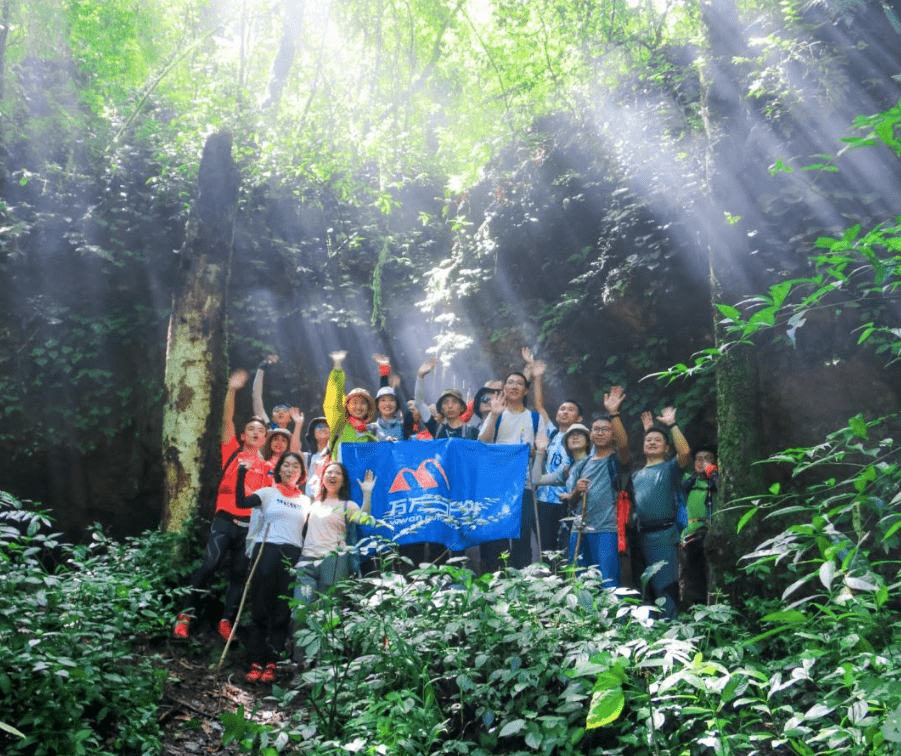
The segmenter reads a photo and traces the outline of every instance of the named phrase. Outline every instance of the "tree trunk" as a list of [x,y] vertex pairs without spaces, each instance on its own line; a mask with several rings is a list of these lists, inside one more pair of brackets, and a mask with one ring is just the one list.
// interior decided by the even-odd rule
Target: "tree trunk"
[[6,59],[8,36],[10,28],[10,5],[9,0],[3,0],[0,4],[0,101],[1,103],[5,95]]
[[[747,296],[749,280],[745,268],[752,260],[747,239],[748,220],[755,216],[750,187],[743,185],[742,178],[753,174],[748,149],[750,142],[750,124],[742,98],[739,76],[734,59],[746,55],[745,36],[738,23],[737,11],[733,0],[706,0],[700,5],[711,58],[705,73],[705,125],[708,138],[708,190],[710,196],[708,242],[709,247],[712,303],[734,304]],[[716,381],[719,463],[721,471],[717,508],[708,540],[708,558],[711,570],[710,592],[724,589],[723,574],[734,573],[737,560],[746,550],[749,533],[736,534],[737,521],[746,510],[728,508],[734,500],[762,492],[763,480],[759,467],[753,464],[761,455],[758,365],[755,349],[740,347],[729,352],[716,365]],[[714,326],[717,347],[725,342],[723,328]],[[719,313],[714,309],[714,317],[719,320]]]
[[174,294],[169,326],[165,375],[166,398],[163,423],[163,460],[165,475],[164,524],[168,532],[180,532],[197,512],[202,486],[202,471],[218,469],[221,409],[224,393],[226,338],[225,330],[227,295],[239,174],[232,157],[232,136],[225,131],[209,136],[205,145],[199,171],[197,200],[187,224],[182,256],[183,276]]
[[268,93],[266,98],[261,107],[265,109],[278,104],[289,77],[296,53],[296,39],[301,35],[304,6],[303,0],[283,0],[283,28],[278,50],[271,66]]

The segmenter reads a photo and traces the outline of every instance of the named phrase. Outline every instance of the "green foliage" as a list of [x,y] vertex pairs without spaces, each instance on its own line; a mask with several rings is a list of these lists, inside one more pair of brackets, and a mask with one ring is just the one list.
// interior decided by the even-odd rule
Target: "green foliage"
[[[272,694],[286,706],[303,708],[278,727],[262,725],[242,709],[222,714],[225,743],[268,756],[302,748],[305,753],[438,754],[540,753],[669,755],[797,753],[815,755],[845,752],[890,756],[898,752],[901,711],[901,558],[901,457],[890,434],[901,427],[899,416],[869,422],[859,415],[816,447],[788,449],[767,461],[790,471],[790,484],[776,486],[752,503],[755,512],[783,525],[781,534],[750,549],[745,568],[778,592],[764,597],[747,596],[740,605],[698,606],[673,623],[656,621],[624,591],[604,591],[598,574],[556,574],[545,566],[478,578],[454,564],[346,582],[302,613],[296,639],[312,665],[290,689],[275,688]],[[160,600],[175,577],[160,570],[164,540],[152,535],[119,546],[96,534],[91,546],[65,547],[41,532],[48,520],[6,497],[0,534],[6,581],[0,609],[3,665],[0,686],[9,701],[5,723],[31,739],[40,730],[42,751],[10,736],[4,752],[118,752],[120,742],[136,752],[154,753],[152,707],[161,680],[146,660],[126,669],[116,663],[131,652],[123,639],[166,632]],[[37,560],[55,547],[65,561],[48,571]]]
[[[809,254],[810,275],[780,281],[770,286],[766,294],[751,297],[737,304],[714,303],[720,317],[719,326],[724,337],[719,346],[702,350],[695,355],[692,364],[680,363],[658,374],[668,381],[697,374],[711,368],[730,350],[760,342],[760,335],[766,334],[796,347],[799,331],[810,321],[841,317],[845,314],[856,322],[851,327],[858,335],[857,346],[870,349],[888,366],[901,358],[901,330],[895,324],[894,313],[901,283],[901,215],[866,230],[858,223],[833,236],[818,236]],[[873,116],[856,118],[854,127],[868,132],[866,136],[844,138],[850,149],[883,145],[901,156],[901,109],[900,105]],[[839,170],[829,155],[822,155],[825,162],[807,166],[813,170],[822,171]],[[792,168],[779,161],[771,170],[772,174],[792,172]]]
[[599,575],[574,584],[547,571],[476,578],[467,570],[448,566],[423,570],[411,581],[388,573],[380,580],[342,586],[344,593],[326,597],[307,613],[296,639],[317,667],[302,675],[312,713],[310,722],[298,722],[285,730],[291,740],[304,738],[306,748],[317,744],[326,753],[338,737],[366,748],[380,742],[391,753],[482,753],[521,748],[549,753],[582,753],[584,712],[590,701],[593,667],[585,662],[592,649],[611,648],[605,637],[615,627],[618,617],[632,628],[631,610],[600,590]]
[[173,585],[178,577],[170,565],[172,538],[158,532],[116,544],[95,529],[89,545],[73,546],[60,542],[58,534],[44,532],[52,523],[46,512],[29,508],[0,491],[0,562],[4,578],[0,584],[0,680],[6,724],[22,733],[22,738],[0,735],[4,754],[67,754],[159,753],[159,732],[156,710],[166,673],[153,658],[135,655],[134,643],[167,633]]
[[698,606],[675,623],[655,622],[630,599],[603,590],[595,575],[557,576],[543,567],[478,578],[454,566],[421,569],[406,578],[393,574],[343,585],[306,612],[296,640],[316,666],[302,674],[298,690],[275,690],[277,699],[304,703],[309,713],[268,733],[266,742],[282,753],[301,741],[306,752],[485,754],[498,752],[677,755],[716,753],[746,756],[784,751],[807,755],[849,752],[888,756],[897,753],[901,704],[901,627],[896,610],[901,604],[901,517],[898,513],[901,458],[884,431],[900,422],[898,416],[868,423],[858,416],[816,448],[789,449],[768,461],[789,468],[799,482],[823,470],[834,477],[789,489],[777,486],[752,506],[785,525],[783,531],[745,556],[746,568],[782,593],[761,598],[749,595],[740,606]]
[[[49,324],[44,337],[26,343],[30,348],[0,358],[5,373],[0,377],[0,393],[4,399],[1,413],[6,421],[0,439],[24,453],[57,445],[76,449],[83,453],[94,451],[133,425],[135,404],[159,400],[159,387],[150,377],[124,378],[120,365],[112,358],[114,342],[120,349],[137,348],[143,336],[161,332],[162,315],[140,304],[113,309],[97,314],[36,298],[33,314],[45,318]],[[31,430],[30,438],[23,439],[20,430],[28,417]],[[74,396],[82,410],[73,413]]]

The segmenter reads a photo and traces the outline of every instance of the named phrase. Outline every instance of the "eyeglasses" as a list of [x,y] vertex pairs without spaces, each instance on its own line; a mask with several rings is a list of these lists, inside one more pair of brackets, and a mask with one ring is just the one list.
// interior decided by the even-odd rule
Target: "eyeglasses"
[[505,382],[505,386],[518,386],[525,387],[525,383],[521,380],[514,379],[510,379]]
[[605,427],[594,427],[590,430],[594,434],[604,434],[612,432],[612,427],[607,426]]

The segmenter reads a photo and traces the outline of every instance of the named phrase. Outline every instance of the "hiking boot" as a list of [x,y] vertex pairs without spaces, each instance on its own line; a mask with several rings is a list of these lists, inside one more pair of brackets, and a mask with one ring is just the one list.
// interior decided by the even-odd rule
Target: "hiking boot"
[[231,636],[233,629],[232,623],[226,619],[221,619],[218,625],[218,631],[221,637],[227,642]]
[[179,614],[178,616],[172,632],[173,637],[178,639],[187,640],[189,636],[189,627],[191,620],[190,616],[183,614]]
[[252,663],[250,671],[245,674],[245,681],[249,683],[256,683],[260,681],[262,676],[264,673],[260,665],[256,663]]
[[263,683],[273,683],[276,678],[276,663],[268,663],[265,669],[259,677],[259,681]]

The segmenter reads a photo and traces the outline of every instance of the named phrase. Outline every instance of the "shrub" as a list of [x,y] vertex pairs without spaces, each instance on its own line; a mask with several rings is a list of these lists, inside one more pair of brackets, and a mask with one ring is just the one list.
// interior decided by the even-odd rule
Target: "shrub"
[[133,654],[134,641],[166,633],[170,611],[167,607],[176,579],[169,571],[171,536],[150,532],[121,544],[108,540],[97,528],[89,545],[73,546],[59,542],[58,535],[43,532],[52,524],[47,512],[29,510],[10,495],[0,492],[0,690],[4,701],[3,720],[25,736],[0,733],[0,749],[3,753],[55,754],[158,753],[160,748],[156,709],[166,674],[152,659]]

